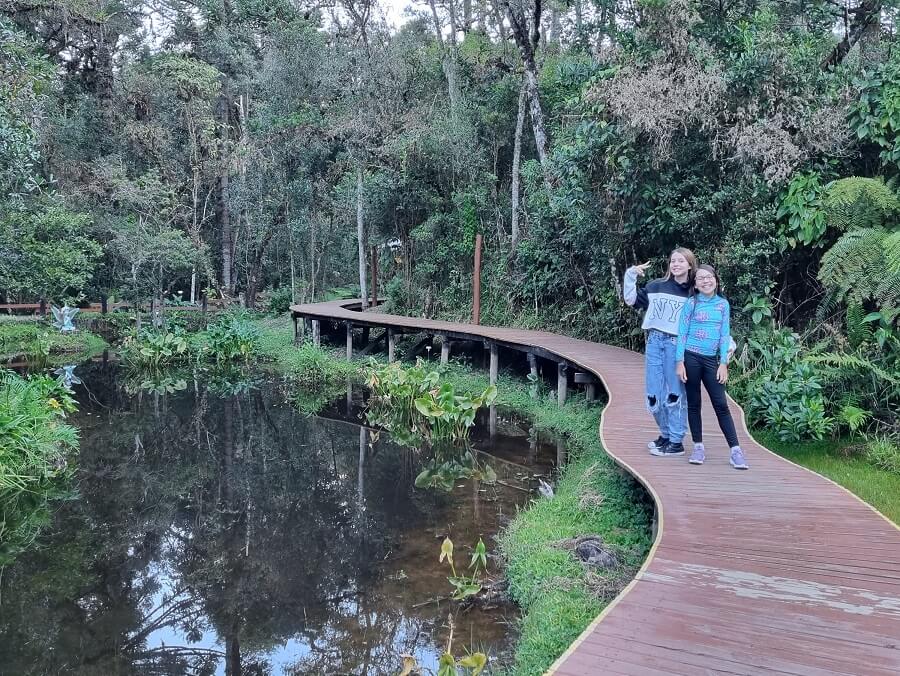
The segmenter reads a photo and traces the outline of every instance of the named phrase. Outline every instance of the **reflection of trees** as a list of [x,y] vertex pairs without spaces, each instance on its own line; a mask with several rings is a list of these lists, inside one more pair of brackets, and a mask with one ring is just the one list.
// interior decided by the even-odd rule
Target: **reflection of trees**
[[342,670],[370,673],[394,670],[399,649],[411,651],[429,617],[411,615],[396,601],[371,592],[373,577],[390,544],[384,533],[424,527],[424,510],[446,502],[446,497],[413,493],[411,485],[417,469],[411,452],[395,448],[383,453],[384,441],[370,449],[353,425],[301,418],[268,390],[237,387],[223,399],[192,383],[184,392],[125,398],[112,375],[84,379],[94,389],[82,412],[81,500],[63,505],[45,547],[27,553],[3,575],[0,600],[0,663],[13,674],[210,673],[224,660],[227,675],[271,673],[264,655],[292,637],[310,647],[296,667],[298,673],[322,673],[340,663]]

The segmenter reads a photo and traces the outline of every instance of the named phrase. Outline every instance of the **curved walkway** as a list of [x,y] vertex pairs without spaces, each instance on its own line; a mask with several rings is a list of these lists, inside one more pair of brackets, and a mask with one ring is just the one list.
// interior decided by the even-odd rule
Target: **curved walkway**
[[[346,301],[293,306],[294,315],[374,326],[468,336],[506,344],[541,348],[596,374],[611,398],[602,416],[600,432],[605,449],[644,484],[656,500],[659,524],[656,541],[636,578],[583,633],[549,671],[562,676],[605,674],[849,674],[871,676],[900,674],[900,528],[837,484],[778,456],[756,443],[747,431],[741,408],[731,402],[741,443],[752,468],[746,472],[733,471],[718,430],[708,436],[706,465],[695,467],[682,458],[658,458],[648,455],[645,442],[658,434],[644,408],[643,357],[628,350],[537,331],[463,324],[348,310]],[[712,432],[716,424],[712,411],[704,411],[705,425]]]

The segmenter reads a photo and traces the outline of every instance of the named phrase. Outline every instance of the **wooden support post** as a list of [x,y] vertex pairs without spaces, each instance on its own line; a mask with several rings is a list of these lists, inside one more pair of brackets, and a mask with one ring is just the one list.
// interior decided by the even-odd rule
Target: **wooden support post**
[[389,328],[388,331],[388,361],[392,363],[395,359],[396,341],[396,334],[393,330]]
[[567,365],[560,361],[557,366],[558,378],[557,390],[558,400],[558,406],[562,407],[565,404],[567,396],[567,386],[568,382],[567,373]]
[[496,405],[491,404],[489,408],[489,435],[491,439],[495,439],[497,428],[497,412]]
[[490,343],[490,363],[489,367],[490,381],[490,385],[496,385],[498,376],[499,364],[499,351],[497,343]]
[[371,249],[371,306],[373,307],[377,306],[378,300],[378,264],[377,247],[373,246]]
[[532,382],[531,393],[532,398],[537,398],[537,383],[538,373],[536,357],[533,353],[529,352],[527,355],[530,371],[530,378]]
[[45,299],[41,298],[39,302],[39,312],[40,316],[44,317],[47,313],[47,303]]
[[353,327],[352,323],[348,322],[346,324],[346,356],[347,360],[352,360],[353,356],[353,338],[352,331]]
[[576,385],[581,384],[585,385],[585,394],[586,402],[590,403],[595,398],[596,384],[596,379],[591,373],[585,372],[575,372],[573,380]]
[[201,296],[201,306],[202,320],[205,327],[207,323],[208,301],[207,294],[204,292]]
[[556,453],[557,451],[556,464],[558,470],[566,464],[567,456],[565,441],[563,435],[559,434],[556,438]]
[[293,315],[292,318],[293,322],[294,336],[293,342],[294,346],[298,346],[300,342],[300,337],[299,318],[297,315]]
[[108,312],[108,298],[104,293],[101,297],[101,314],[105,316]]
[[445,366],[448,362],[450,353],[450,341],[445,335],[442,339],[441,350],[440,364]]
[[311,319],[306,316],[303,320],[303,333],[304,337],[311,336],[312,332],[312,326]]
[[482,236],[479,232],[477,235],[476,233],[475,248],[474,274],[473,285],[473,300],[472,323],[477,325],[480,324],[480,306],[481,284],[481,258]]
[[311,320],[312,328],[312,334],[313,344],[317,347],[321,347],[321,322],[317,319]]

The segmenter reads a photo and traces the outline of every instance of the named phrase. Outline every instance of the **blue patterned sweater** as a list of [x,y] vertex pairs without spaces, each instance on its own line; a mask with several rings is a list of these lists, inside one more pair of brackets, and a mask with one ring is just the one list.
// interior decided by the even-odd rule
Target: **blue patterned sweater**
[[676,350],[676,362],[683,361],[685,350],[706,356],[719,356],[720,363],[727,364],[729,348],[731,344],[730,327],[730,306],[727,300],[718,295],[708,297],[698,293],[685,303],[680,317],[678,338]]

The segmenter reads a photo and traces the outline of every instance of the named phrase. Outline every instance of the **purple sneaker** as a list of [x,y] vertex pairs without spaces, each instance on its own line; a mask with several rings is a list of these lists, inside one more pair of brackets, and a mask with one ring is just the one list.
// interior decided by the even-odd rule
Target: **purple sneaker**
[[731,449],[730,462],[735,469],[744,470],[750,469],[744,457],[743,450],[738,446]]
[[702,465],[705,460],[705,451],[704,447],[702,443],[695,443],[693,451],[689,459],[690,464],[698,465]]

